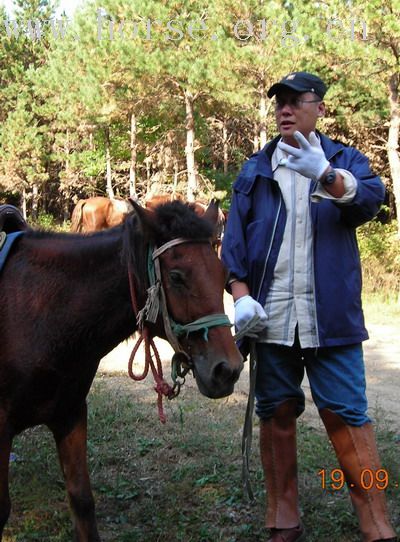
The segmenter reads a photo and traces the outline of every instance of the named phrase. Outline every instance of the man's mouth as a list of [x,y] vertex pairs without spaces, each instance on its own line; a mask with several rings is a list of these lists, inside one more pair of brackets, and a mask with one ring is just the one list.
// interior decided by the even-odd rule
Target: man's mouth
[[285,120],[286,121],[282,121],[280,125],[283,128],[287,128],[293,126],[295,123],[291,121]]

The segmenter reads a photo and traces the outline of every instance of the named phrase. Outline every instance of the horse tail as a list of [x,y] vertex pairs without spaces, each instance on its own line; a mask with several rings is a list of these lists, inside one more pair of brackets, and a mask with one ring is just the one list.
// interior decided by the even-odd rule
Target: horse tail
[[87,201],[83,200],[79,200],[73,211],[71,219],[71,232],[81,232],[82,230],[82,221],[83,207]]

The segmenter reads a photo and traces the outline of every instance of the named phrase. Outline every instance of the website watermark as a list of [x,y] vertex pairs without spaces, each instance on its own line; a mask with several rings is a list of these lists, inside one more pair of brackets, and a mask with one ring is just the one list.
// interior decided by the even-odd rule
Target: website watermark
[[63,17],[59,19],[53,19],[53,18],[46,20],[38,19],[28,20],[24,23],[21,23],[16,20],[8,19],[3,20],[4,29],[6,34],[9,39],[20,39],[25,38],[34,41],[40,41],[44,39],[48,36],[48,30],[50,27],[50,35],[55,39],[61,39],[63,40],[69,37],[79,40],[79,35],[73,31],[70,22],[67,18]]
[[[270,19],[239,19],[229,24],[222,24],[217,28],[209,26],[205,19],[194,19],[190,21],[183,21],[177,18],[165,21],[147,18],[139,18],[135,20],[119,20],[107,13],[102,9],[97,9],[95,34],[97,41],[136,41],[140,40],[151,41],[178,42],[184,39],[195,41],[208,41],[215,42],[230,36],[243,44],[279,39],[281,46],[297,46],[305,44],[313,38],[302,31],[300,23],[295,19],[280,20]],[[79,41],[80,37],[69,19],[64,16],[58,19],[38,20],[40,19],[29,20],[24,24],[20,23],[15,20],[3,19],[4,29],[8,38],[18,39],[24,37],[36,42],[43,39],[50,34],[55,40],[62,39],[71,39]],[[344,20],[334,17],[324,17],[320,16],[316,18],[318,26],[314,30],[314,40],[319,36],[323,35],[324,39],[359,41],[368,42],[368,33],[366,21],[354,17]]]
[[[307,42],[311,37],[303,34],[297,20],[293,19],[280,21],[272,19],[238,19],[230,25],[225,25],[219,29],[213,29],[208,26],[206,21],[201,19],[187,22],[176,19],[165,21],[147,19],[139,21],[117,21],[99,10],[97,16],[97,37],[98,41],[107,40],[132,40],[143,39],[149,41],[162,34],[163,41],[179,41],[185,38],[197,41],[201,40],[216,41],[228,35],[242,42],[256,41],[263,41],[280,36],[282,45],[289,41],[296,45]],[[353,41],[357,39],[364,41],[368,41],[367,25],[365,21],[354,18],[343,21],[335,17],[324,19],[319,17],[320,29],[326,36],[334,39],[345,38]]]

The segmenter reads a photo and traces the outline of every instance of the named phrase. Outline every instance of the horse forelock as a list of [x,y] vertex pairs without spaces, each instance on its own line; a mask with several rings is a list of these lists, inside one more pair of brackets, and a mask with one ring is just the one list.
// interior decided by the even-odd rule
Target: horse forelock
[[213,225],[206,220],[198,216],[190,205],[179,201],[173,201],[156,206],[147,217],[141,220],[136,213],[130,214],[123,224],[123,244],[122,255],[123,261],[129,263],[138,283],[142,285],[147,273],[147,250],[150,245],[159,246],[175,238],[181,238],[197,240],[211,239],[213,231]]
[[184,203],[180,201],[173,201],[156,207],[154,210],[156,219],[156,225],[158,232],[158,245],[179,237],[196,240],[201,239],[207,239],[212,237],[213,232],[213,228],[212,224],[197,215],[190,204]]

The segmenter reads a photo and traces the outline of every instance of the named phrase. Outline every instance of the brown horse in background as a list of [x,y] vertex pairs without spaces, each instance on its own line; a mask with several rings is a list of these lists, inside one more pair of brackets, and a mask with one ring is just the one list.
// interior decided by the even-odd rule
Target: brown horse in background
[[[180,326],[199,322],[198,326],[180,336],[180,347],[186,353],[200,391],[209,397],[216,398],[231,394],[244,364],[227,324],[218,320],[224,312],[223,297],[226,274],[209,241],[217,218],[216,205],[210,206],[202,219],[181,202],[172,202],[150,211],[135,205],[135,209],[121,225],[89,236],[28,231],[18,239],[2,271],[0,286],[0,518],[0,539],[10,511],[8,480],[9,457],[14,436],[27,428],[40,424],[48,425],[54,436],[75,522],[75,541],[80,542],[99,542],[86,456],[87,422],[86,398],[101,358],[137,329],[136,311],[145,307],[149,285],[147,277],[149,249],[159,247],[152,255],[159,261],[168,314]],[[158,314],[155,323],[146,324],[151,336],[166,337],[163,314]],[[216,322],[205,324],[214,318]]]
[[149,209],[153,209],[159,205],[162,204],[174,201],[185,201],[184,196],[178,193],[174,194],[159,194],[153,195],[149,197],[147,196],[144,201],[144,206]]
[[71,226],[71,231],[84,233],[98,231],[118,225],[123,222],[129,213],[133,211],[133,207],[128,201],[117,199],[111,199],[99,196],[86,199],[79,200],[72,213]]

